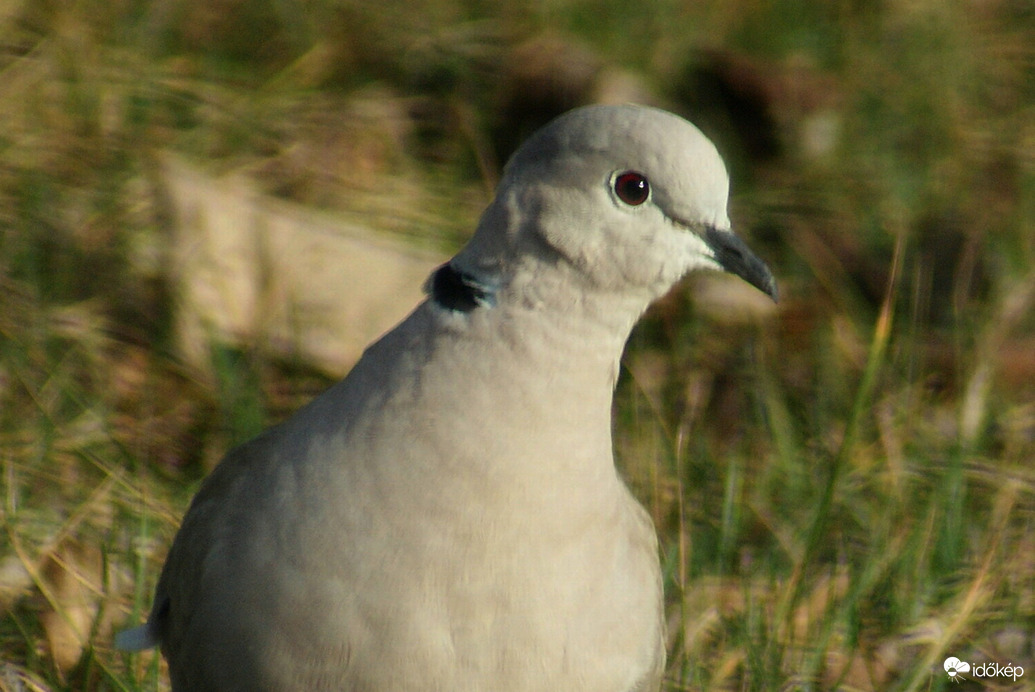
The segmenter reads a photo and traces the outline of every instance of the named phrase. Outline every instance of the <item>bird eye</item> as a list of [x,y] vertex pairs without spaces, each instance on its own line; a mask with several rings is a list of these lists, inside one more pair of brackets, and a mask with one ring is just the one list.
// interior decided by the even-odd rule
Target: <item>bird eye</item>
[[612,181],[612,186],[615,193],[621,201],[631,206],[639,206],[646,202],[650,195],[650,185],[646,177],[636,171],[626,171],[615,175]]

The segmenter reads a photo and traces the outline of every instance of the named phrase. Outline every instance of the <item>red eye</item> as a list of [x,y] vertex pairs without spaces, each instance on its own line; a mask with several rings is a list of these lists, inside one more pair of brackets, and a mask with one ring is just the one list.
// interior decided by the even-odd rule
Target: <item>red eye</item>
[[648,200],[650,193],[650,186],[646,177],[634,171],[627,171],[615,175],[612,184],[615,194],[625,203],[631,206],[639,206]]

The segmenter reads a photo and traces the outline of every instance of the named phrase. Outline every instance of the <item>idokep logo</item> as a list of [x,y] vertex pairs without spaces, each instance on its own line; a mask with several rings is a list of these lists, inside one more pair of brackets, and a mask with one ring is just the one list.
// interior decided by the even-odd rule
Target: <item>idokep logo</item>
[[957,682],[964,679],[963,674],[970,672],[970,664],[955,657],[949,657],[943,662],[943,667],[950,679]]
[[968,679],[964,674],[969,673],[976,678],[1011,677],[1015,681],[1025,673],[1022,666],[1014,666],[1011,662],[1004,666],[994,663],[971,664],[956,657],[951,656],[943,662],[943,667],[950,680],[957,682]]

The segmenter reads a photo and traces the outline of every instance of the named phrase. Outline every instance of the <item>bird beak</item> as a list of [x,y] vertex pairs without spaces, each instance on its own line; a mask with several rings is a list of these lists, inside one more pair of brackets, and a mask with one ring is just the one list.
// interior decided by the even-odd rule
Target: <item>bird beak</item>
[[703,238],[708,247],[712,250],[715,260],[722,269],[740,277],[772,298],[774,302],[778,300],[778,292],[775,280],[769,267],[751,251],[742,240],[731,232],[717,229],[709,225],[703,234]]

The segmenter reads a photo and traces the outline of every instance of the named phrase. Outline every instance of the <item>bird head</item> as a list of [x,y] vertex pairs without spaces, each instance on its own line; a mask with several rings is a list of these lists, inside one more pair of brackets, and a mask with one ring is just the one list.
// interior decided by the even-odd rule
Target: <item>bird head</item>
[[605,291],[642,290],[651,298],[659,296],[690,271],[703,268],[731,271],[776,300],[776,285],[770,269],[731,231],[727,210],[729,181],[725,166],[715,146],[691,123],[664,110],[634,105],[580,107],[557,118],[527,140],[509,160],[493,202],[486,211],[475,235],[450,265],[483,285],[504,286],[519,273],[547,272],[560,266],[586,286]]

